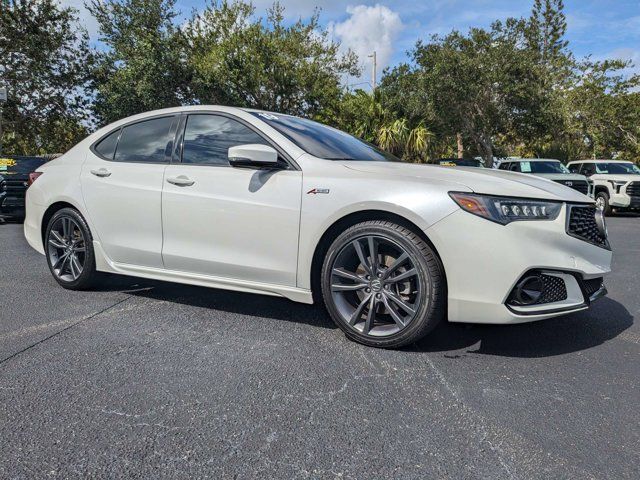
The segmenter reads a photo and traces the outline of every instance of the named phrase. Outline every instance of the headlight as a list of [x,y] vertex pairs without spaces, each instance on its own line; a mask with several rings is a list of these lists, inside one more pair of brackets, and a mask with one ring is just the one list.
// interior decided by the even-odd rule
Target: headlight
[[514,221],[545,220],[555,220],[558,216],[562,207],[562,202],[544,201],[532,199],[524,199],[457,192],[449,192],[451,198],[464,210],[468,212],[495,222],[504,225]]

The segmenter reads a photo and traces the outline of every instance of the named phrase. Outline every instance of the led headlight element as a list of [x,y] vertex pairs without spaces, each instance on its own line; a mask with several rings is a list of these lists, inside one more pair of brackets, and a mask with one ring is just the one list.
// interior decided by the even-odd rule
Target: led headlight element
[[555,220],[558,216],[562,207],[562,202],[545,201],[530,199],[523,199],[467,193],[457,192],[449,192],[451,198],[464,210],[468,212],[503,225],[516,221],[547,220]]

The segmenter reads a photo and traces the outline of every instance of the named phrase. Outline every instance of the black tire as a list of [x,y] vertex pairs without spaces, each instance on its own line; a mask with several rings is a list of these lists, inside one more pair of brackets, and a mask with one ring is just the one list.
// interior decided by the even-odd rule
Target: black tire
[[[70,290],[86,290],[92,288],[99,280],[99,274],[96,270],[95,261],[95,254],[93,248],[91,232],[85,220],[77,210],[70,208],[63,208],[55,213],[50,219],[45,233],[44,242],[44,247],[49,268],[55,280],[63,287]],[[84,253],[83,258],[82,271],[77,278],[70,280],[60,277],[54,269],[55,259],[52,259],[53,254],[49,245],[52,228],[61,220],[69,217],[75,224],[81,232],[84,240]]]
[[[383,348],[397,348],[414,343],[429,333],[443,319],[445,312],[445,283],[443,266],[431,246],[413,231],[389,221],[364,221],[347,229],[333,241],[324,258],[321,276],[322,295],[328,312],[335,323],[349,339],[369,346]],[[387,239],[402,249],[408,256],[416,282],[421,282],[419,301],[412,305],[415,309],[413,316],[399,331],[388,335],[378,336],[363,333],[367,327],[360,330],[344,318],[345,314],[340,311],[343,300],[335,298],[335,272],[336,260],[343,251],[356,241],[360,241],[373,236],[383,242]],[[374,308],[374,317],[378,319],[378,313],[389,313],[386,301],[380,311]],[[358,298],[351,304],[355,312],[360,310],[355,306],[360,300],[363,304],[367,301]],[[367,288],[367,292],[372,296],[374,290]],[[378,320],[371,324],[378,325]],[[367,316],[364,309],[362,315]],[[386,258],[383,253],[381,259]]]
[[596,200],[597,202],[600,198],[603,204],[603,210],[605,215],[607,216],[612,214],[612,209],[609,202],[610,201],[608,193],[603,191],[601,191],[596,194]]

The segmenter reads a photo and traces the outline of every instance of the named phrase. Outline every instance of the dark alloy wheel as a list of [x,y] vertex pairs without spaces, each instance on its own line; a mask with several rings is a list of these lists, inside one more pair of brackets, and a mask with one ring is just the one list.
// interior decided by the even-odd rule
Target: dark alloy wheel
[[352,339],[368,345],[383,347],[397,347],[414,342],[427,333],[437,324],[443,314],[442,295],[443,272],[439,261],[428,244],[410,230],[390,222],[372,221],[354,225],[337,238],[329,249],[324,263],[322,281],[323,294],[327,308],[336,324]]
[[48,225],[45,237],[45,250],[50,270],[57,282],[65,288],[77,290],[87,288],[91,286],[96,277],[95,262],[91,235],[85,221],[77,211],[69,208],[64,208],[54,214]]

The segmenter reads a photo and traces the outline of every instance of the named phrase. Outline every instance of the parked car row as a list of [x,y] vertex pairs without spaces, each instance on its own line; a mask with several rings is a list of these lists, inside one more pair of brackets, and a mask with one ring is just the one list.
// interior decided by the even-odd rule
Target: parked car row
[[[567,166],[555,159],[509,158],[501,161],[497,166],[498,169],[534,175],[559,183],[578,191],[595,199],[597,206],[607,214],[611,213],[613,209],[620,210],[640,210],[640,168],[632,162],[617,160],[583,160],[569,162]],[[464,159],[444,158],[433,161],[438,165],[452,167],[483,167],[482,161],[478,159]]]

